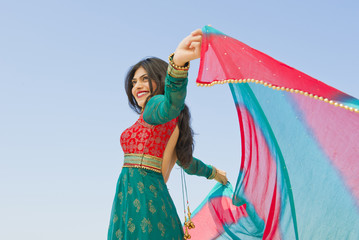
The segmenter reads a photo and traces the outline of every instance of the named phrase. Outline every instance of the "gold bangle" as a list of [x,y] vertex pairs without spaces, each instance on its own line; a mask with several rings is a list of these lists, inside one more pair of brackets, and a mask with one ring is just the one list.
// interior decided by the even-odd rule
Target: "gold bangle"
[[177,70],[179,70],[188,71],[190,66],[190,63],[188,62],[186,62],[184,66],[180,66],[176,65],[173,61],[174,53],[172,53],[169,57],[169,62],[171,66]]
[[208,179],[214,179],[217,175],[217,169],[212,165],[211,164],[212,168],[212,172],[210,176],[209,175]]

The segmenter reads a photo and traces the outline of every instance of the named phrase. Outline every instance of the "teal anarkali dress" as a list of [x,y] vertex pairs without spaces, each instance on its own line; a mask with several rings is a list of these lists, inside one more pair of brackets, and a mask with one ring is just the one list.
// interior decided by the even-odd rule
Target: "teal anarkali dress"
[[[174,204],[169,193],[161,171],[162,159],[166,145],[177,124],[178,116],[183,108],[186,94],[187,78],[187,71],[179,70],[169,66],[165,82],[165,94],[152,97],[147,104],[144,111],[134,125],[124,131],[121,136],[121,145],[125,154],[123,167],[117,183],[117,187],[112,209],[108,234],[108,240],[120,239],[159,240],[157,239],[176,240],[183,239],[184,234],[183,229]],[[184,169],[187,173],[202,176],[209,178],[213,171],[212,166],[206,165],[194,157],[192,162],[188,168]]]

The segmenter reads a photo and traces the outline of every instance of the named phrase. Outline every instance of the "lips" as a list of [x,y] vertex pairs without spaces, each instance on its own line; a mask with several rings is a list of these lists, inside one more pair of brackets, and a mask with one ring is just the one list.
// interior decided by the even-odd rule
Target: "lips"
[[137,93],[137,97],[140,98],[143,96],[148,94],[150,92],[146,91],[141,91]]

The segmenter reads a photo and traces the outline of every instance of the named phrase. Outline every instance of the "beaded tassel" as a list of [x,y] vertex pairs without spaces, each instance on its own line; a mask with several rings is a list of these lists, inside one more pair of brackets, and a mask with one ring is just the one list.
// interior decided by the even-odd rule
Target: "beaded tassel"
[[[191,229],[195,228],[195,226],[191,219],[191,214],[189,206],[188,195],[187,190],[186,183],[184,175],[183,170],[181,171],[182,189],[183,197],[184,215],[184,220],[185,218],[184,226],[185,230],[184,237],[185,240],[190,239],[191,239],[191,236],[188,231]],[[186,196],[187,213],[186,213],[184,188],[185,188]],[[188,220],[187,218],[188,215]]]

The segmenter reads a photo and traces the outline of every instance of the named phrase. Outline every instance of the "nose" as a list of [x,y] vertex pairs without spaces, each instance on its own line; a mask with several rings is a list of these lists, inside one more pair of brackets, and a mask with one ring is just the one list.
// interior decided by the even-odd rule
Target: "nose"
[[143,84],[142,85],[142,81],[137,81],[133,87],[134,89],[138,89],[142,88]]

